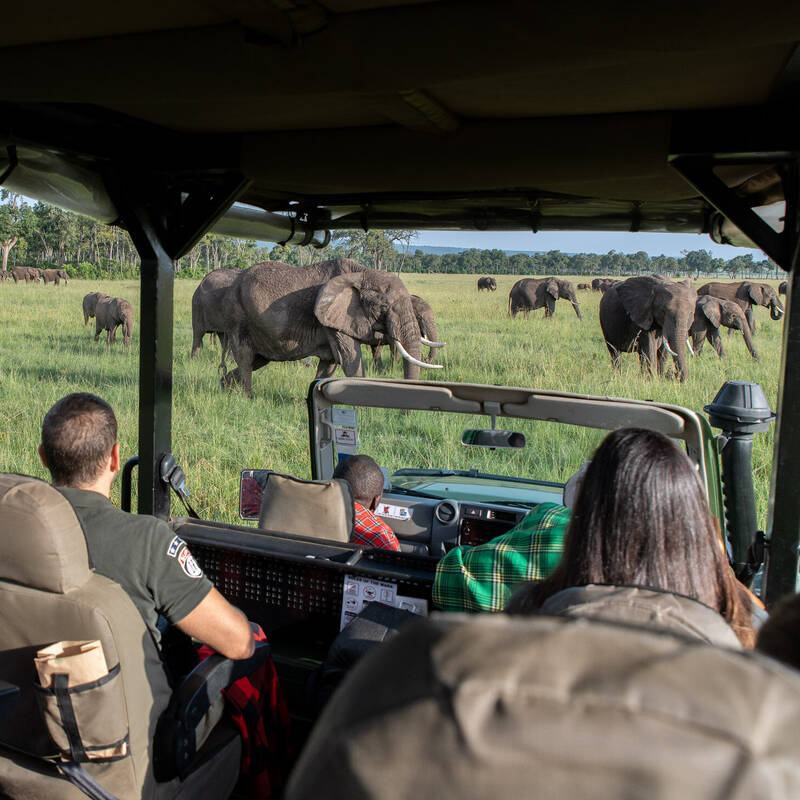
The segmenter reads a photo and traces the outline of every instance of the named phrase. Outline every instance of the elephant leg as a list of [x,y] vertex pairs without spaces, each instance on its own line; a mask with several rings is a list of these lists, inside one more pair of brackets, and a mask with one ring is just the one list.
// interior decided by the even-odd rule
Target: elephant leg
[[100,334],[103,329],[101,326],[99,319],[96,319],[96,330],[94,339],[96,343],[99,339]]
[[338,365],[334,362],[320,359],[318,365],[317,370],[315,375],[315,379],[333,377]]
[[665,375],[669,358],[669,352],[663,344],[658,349],[656,354],[657,366],[657,373],[660,377]]
[[752,307],[748,307],[745,313],[745,316],[750,328],[751,333],[752,337],[756,335],[756,324],[752,309]]
[[[252,374],[256,361],[256,356],[251,345],[247,339],[237,333],[229,336],[231,354],[238,365],[235,369],[222,375],[220,379],[220,384],[223,389],[230,388],[238,384],[242,385],[244,395],[252,399]],[[262,358],[261,367],[267,362]]]
[[606,345],[611,358],[612,366],[613,370],[619,371],[621,363],[621,353],[606,340]]
[[722,338],[719,333],[717,328],[708,331],[708,338],[711,345],[720,358],[725,358],[725,353],[722,342]]
[[637,338],[637,344],[640,360],[640,367],[642,374],[649,378],[653,376],[653,366],[656,362],[657,357],[655,339],[654,333],[642,331]]
[[194,358],[198,356],[200,350],[203,346],[203,333],[195,330],[193,332],[193,339],[191,353],[191,358]]
[[376,346],[371,346],[372,358],[372,369],[374,373],[383,372],[382,352],[382,348],[381,344]]

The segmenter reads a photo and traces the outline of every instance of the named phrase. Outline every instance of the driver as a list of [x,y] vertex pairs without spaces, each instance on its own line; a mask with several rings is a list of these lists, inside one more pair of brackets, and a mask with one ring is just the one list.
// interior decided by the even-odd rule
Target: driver
[[350,486],[354,499],[355,521],[352,543],[388,550],[400,551],[400,545],[392,529],[374,513],[382,497],[384,477],[376,461],[369,456],[360,454],[347,457],[338,464],[333,474],[333,478],[345,480]]
[[43,421],[39,456],[52,475],[53,485],[71,504],[84,530],[90,559],[95,570],[121,585],[138,609],[159,649],[161,643],[160,616],[230,659],[250,658],[254,651],[254,638],[247,617],[216,590],[197,564],[185,543],[162,521],[152,516],[130,514],[117,509],[110,503],[110,490],[119,470],[120,460],[116,418],[109,404],[93,394],[77,393],[61,398],[47,413]]
[[453,547],[438,563],[433,584],[433,603],[444,611],[502,611],[516,586],[525,581],[543,579],[552,573],[560,561],[565,537],[571,514],[570,509],[588,465],[587,461],[566,483],[563,493],[563,505],[555,503],[541,503],[532,510],[511,530],[482,545]]

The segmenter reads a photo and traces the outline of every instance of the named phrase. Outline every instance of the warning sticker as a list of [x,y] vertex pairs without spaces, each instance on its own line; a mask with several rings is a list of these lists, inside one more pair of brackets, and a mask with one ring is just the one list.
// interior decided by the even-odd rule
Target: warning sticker
[[334,427],[334,439],[335,443],[338,447],[345,446],[353,447],[357,446],[357,431],[352,428]]
[[403,520],[410,518],[410,513],[408,508],[404,506],[399,506],[383,503],[379,503],[375,513],[380,516],[388,518]]
[[345,575],[343,587],[342,610],[340,622],[340,631],[371,602],[380,602],[390,606],[401,608],[416,614],[427,615],[428,609],[428,602],[423,599],[397,595],[397,586],[392,583],[361,577]]

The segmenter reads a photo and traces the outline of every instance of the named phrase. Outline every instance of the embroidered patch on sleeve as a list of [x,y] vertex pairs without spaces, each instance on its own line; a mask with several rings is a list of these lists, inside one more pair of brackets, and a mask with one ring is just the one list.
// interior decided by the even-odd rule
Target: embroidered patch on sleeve
[[185,574],[191,578],[199,578],[203,576],[202,570],[190,552],[188,547],[184,546],[178,557],[178,561]]
[[177,554],[181,546],[185,544],[183,540],[179,537],[175,536],[171,542],[167,550],[167,555],[170,557],[175,557]]

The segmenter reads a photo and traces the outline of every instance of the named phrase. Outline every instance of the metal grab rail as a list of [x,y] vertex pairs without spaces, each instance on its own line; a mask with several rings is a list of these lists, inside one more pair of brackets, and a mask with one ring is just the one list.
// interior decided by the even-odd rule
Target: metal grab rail
[[121,495],[120,504],[122,511],[131,512],[132,500],[132,470],[139,465],[139,456],[136,455],[129,458],[125,463],[121,472]]

